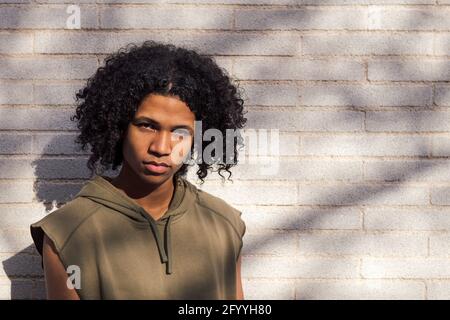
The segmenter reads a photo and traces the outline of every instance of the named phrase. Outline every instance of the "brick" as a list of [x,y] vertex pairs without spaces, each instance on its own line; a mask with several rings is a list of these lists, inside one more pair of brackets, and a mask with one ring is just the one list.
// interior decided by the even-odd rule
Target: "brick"
[[[28,134],[6,133],[0,133],[0,154],[19,154],[30,153],[32,149],[32,136]],[[1,109],[0,112],[1,115]]]
[[429,131],[438,132],[442,131],[446,132],[450,130],[450,112],[430,111],[408,111],[378,112],[374,111],[366,113],[366,127],[368,131],[380,131],[411,132],[417,132]]
[[422,282],[416,281],[394,280],[365,280],[356,279],[352,280],[323,280],[319,281],[301,280],[296,284],[296,299],[303,300],[413,300],[424,299],[425,286]]
[[433,59],[427,58],[415,58],[406,60],[394,59],[375,59],[368,62],[368,80],[409,81],[446,81],[450,79],[448,71],[450,67],[450,62],[446,59],[441,59],[437,58]]
[[448,245],[450,239],[450,235],[448,234],[439,234],[434,235],[430,235],[430,255],[437,256],[449,256],[450,254],[450,249]]
[[[234,174],[242,180],[251,179],[276,179],[306,181],[335,180],[342,181],[362,181],[363,176],[362,171],[362,161],[332,160],[304,160],[296,158],[285,158],[274,156],[263,160],[254,159],[247,157],[241,159],[239,164],[234,170]],[[297,169],[302,167],[302,171]]]
[[358,61],[337,59],[319,59],[309,60],[293,58],[253,58],[239,58],[235,59],[234,70],[234,75],[240,79],[257,80],[365,80],[365,67],[363,63]]
[[[276,5],[297,5],[301,4],[314,5],[329,5],[333,4],[340,5],[350,5],[354,4],[358,5],[363,4],[435,4],[435,0],[276,0]],[[273,5],[275,0],[182,0],[184,1],[178,0],[99,0],[100,3],[175,3],[179,4],[180,3],[184,4],[188,3],[203,4],[262,4]],[[51,1],[68,1],[66,0],[38,0],[38,2]],[[85,1],[95,1],[93,0],[82,0]],[[445,3],[446,0],[439,1]]]
[[275,229],[290,230],[295,230],[299,228],[300,222],[300,215],[296,206],[257,206],[247,207],[244,205],[238,205],[235,207],[242,211],[242,218],[246,223],[248,233],[257,232],[260,230],[268,229],[277,230]]
[[242,276],[248,278],[315,278],[319,279],[334,278],[353,278],[358,276],[358,267],[359,263],[357,259],[329,258],[295,257],[290,256],[284,257],[269,257],[243,256],[242,265]]
[[432,187],[430,191],[431,195],[431,204],[440,205],[449,205],[450,203],[450,188],[448,187]]
[[425,160],[391,160],[373,161],[369,160],[364,162],[364,179],[371,181],[421,181],[436,182],[440,181],[445,182],[450,179],[450,172],[449,161],[445,160]]
[[[185,4],[228,4],[273,4],[273,0],[98,0],[98,2],[103,3],[164,3]],[[299,0],[277,0],[277,4],[298,4]]]
[[87,158],[41,158],[39,159],[0,159],[0,166],[2,170],[0,173],[0,178],[5,179],[23,179],[36,177],[39,179],[48,179],[89,178],[89,172],[86,166]]
[[86,166],[87,158],[42,158],[34,162],[34,166],[36,167],[36,176],[40,179],[76,179],[85,179],[89,178],[90,174]]
[[150,7],[104,7],[99,10],[100,14],[100,21],[101,28],[116,29],[132,29],[136,28],[155,29],[231,29],[232,24],[233,12],[231,9],[216,8],[193,8],[187,7],[165,8],[149,6]]
[[32,1],[30,0],[2,0],[2,3],[6,3],[4,4],[9,3],[29,3]]
[[343,255],[362,256],[360,255],[379,256],[425,256],[427,253],[427,236],[423,235],[416,235],[381,233],[367,233],[352,231],[326,231],[318,233],[307,233],[299,235],[298,243],[299,253],[303,255],[322,254],[339,256]]
[[6,58],[0,59],[0,79],[55,79],[59,80],[68,79],[85,79],[91,76],[97,68],[97,60],[94,58],[71,58],[53,57],[51,58]]
[[433,55],[433,40],[435,35],[432,33],[407,33],[403,32],[393,33],[364,32],[326,33],[313,33],[302,36],[302,53],[308,55],[312,55],[316,56],[321,55],[331,56],[340,55],[362,55],[366,56],[377,55]]
[[440,136],[433,136],[432,139],[432,155],[435,156],[446,156],[450,155],[450,136],[444,135]]
[[0,203],[11,203],[22,202],[27,203],[32,201],[34,195],[33,188],[33,184],[29,182],[14,182],[0,181],[0,190],[3,190],[0,193]]
[[81,189],[84,183],[74,183],[52,182],[40,182],[36,184],[35,190],[36,196],[37,201],[44,203],[51,203],[55,202],[58,204],[65,203],[73,199],[75,196]]
[[[240,149],[238,149],[238,157],[248,162],[247,160],[250,155],[264,155],[268,156],[271,154],[276,154],[269,147],[279,139],[278,151],[280,156],[293,156],[298,155],[299,149],[299,137],[296,133],[292,134],[273,130],[262,131],[250,128],[248,129],[244,129],[240,132],[246,144]],[[266,148],[262,148],[262,147],[265,140],[270,145]],[[252,146],[261,146],[261,149],[252,150]],[[241,160],[238,161],[241,163]]]
[[448,53],[450,49],[450,37],[448,34],[442,33],[435,33],[434,36],[435,37],[434,44],[434,55],[448,55]]
[[47,299],[45,281],[43,280],[36,280],[35,279],[34,284],[32,291],[32,299],[35,300],[45,300]]
[[432,258],[412,258],[404,259],[394,258],[390,259],[374,258],[363,258],[362,261],[361,272],[363,277],[368,278],[393,278],[416,279],[433,279],[446,278],[450,277],[450,265],[447,258],[446,259]]
[[450,24],[448,17],[450,12],[448,8],[432,6],[416,8],[404,7],[383,7],[369,7],[369,14],[368,30],[429,30],[433,31],[438,30],[450,30]]
[[61,84],[57,83],[55,84],[36,84],[34,87],[34,103],[39,105],[43,105],[47,104],[52,105],[74,105],[75,101],[75,95],[77,91],[85,86],[80,84],[79,85],[69,84]]
[[40,256],[18,253],[20,254],[0,254],[0,259],[2,262],[3,268],[0,268],[0,276],[16,277],[25,276],[43,276],[43,271],[41,265],[41,258]]
[[319,135],[310,135],[301,137],[300,155],[328,155],[351,156],[425,156],[431,154],[431,141],[429,137],[417,135],[399,135],[375,134],[353,135],[340,135],[323,134]]
[[[304,9],[273,9],[269,10],[265,9],[236,9],[235,24],[237,29],[248,30],[275,30],[279,29],[284,30],[306,30],[347,29],[351,30],[356,29],[364,29],[368,26],[366,17],[367,13],[365,9],[357,9],[351,8],[347,9],[341,8],[324,9],[306,8]],[[350,15],[353,19],[347,19]]]
[[364,228],[368,230],[398,230],[411,231],[415,230],[430,231],[450,231],[450,216],[447,209],[423,208],[369,208],[364,209]]
[[0,127],[4,130],[76,130],[76,122],[69,121],[74,111],[73,109],[45,107],[39,108],[8,108],[0,108]]
[[238,206],[242,212],[243,218],[247,225],[247,229],[249,233],[258,232],[265,229],[278,230],[323,230],[332,229],[349,230],[361,228],[360,211],[356,208],[341,206],[343,207],[325,208],[305,208],[293,206]]
[[244,84],[243,88],[245,92],[246,100],[247,105],[274,106],[294,106],[297,104],[298,90],[296,86],[290,85],[262,85]]
[[381,184],[377,185],[361,184],[348,184],[340,183],[331,185],[307,184],[299,184],[299,195],[298,204],[307,205],[354,205],[358,204],[365,205],[422,205],[429,204],[429,196],[426,188],[422,187],[414,187],[400,186],[397,184]]
[[32,104],[33,100],[33,94],[32,96],[33,89],[33,85],[26,83],[4,83],[0,85],[0,104],[6,104],[10,105],[19,104]]
[[315,84],[313,85],[303,85],[299,88],[300,100],[300,105],[307,106],[359,106],[363,107],[370,106],[376,107],[395,106],[430,106],[432,103],[432,86],[420,85],[362,85],[357,84],[341,85]]
[[33,284],[32,280],[24,279],[0,279],[0,300],[6,300],[31,299],[31,292]]
[[294,300],[294,290],[291,281],[287,280],[276,280],[254,279],[250,279],[248,280],[244,278],[242,280],[244,295],[245,300]]
[[2,230],[13,229],[25,229],[29,228],[29,225],[39,220],[44,217],[48,213],[45,211],[45,207],[41,206],[31,205],[0,205],[0,209],[1,213],[0,216],[2,223]]
[[198,49],[201,53],[211,55],[217,54],[226,55],[295,55],[300,53],[301,47],[300,37],[294,34],[286,33],[279,33],[263,34],[252,32],[235,33],[229,32],[214,32],[203,34],[198,34],[189,32],[183,31],[156,32],[148,31],[147,32],[133,31],[132,33],[124,31],[118,32],[84,32],[74,31],[54,32],[37,32],[35,38],[35,51],[39,53],[109,53],[117,50],[129,43],[140,43],[146,40],[151,39],[155,41],[167,43],[168,42],[191,49]]
[[256,111],[250,110],[246,116],[248,119],[246,127],[256,129],[278,129],[281,131],[362,131],[364,113],[353,111],[286,111],[282,112],[276,111]]
[[294,55],[299,55],[301,52],[301,37],[295,33],[283,32],[270,33],[250,32],[240,32],[236,33],[232,31],[228,31],[224,33],[217,32],[204,34],[196,34],[190,33],[182,34],[176,33],[166,35],[169,42],[190,48],[196,49],[203,53],[210,55]]
[[436,105],[441,106],[446,106],[446,107],[450,106],[450,86],[443,86],[437,85],[436,87],[436,91],[434,101]]
[[53,32],[45,31],[39,31],[35,32],[35,52],[40,53],[66,53],[64,54],[73,53],[91,54],[98,53],[109,54],[123,47],[127,44],[133,42],[142,42],[149,39],[162,41],[168,37],[157,33],[151,35],[147,32],[143,33],[138,31],[134,33],[122,32],[108,32],[88,31],[84,32],[67,30],[68,31],[58,31]]
[[[36,0],[37,3],[59,3],[57,4],[64,3],[71,3],[70,0]],[[96,0],[80,0],[76,2],[79,3],[86,3],[88,4],[92,3],[96,3]]]
[[0,159],[0,169],[1,167],[0,175],[0,179],[25,179],[34,177],[34,169],[32,166],[33,161],[30,159],[15,159],[7,158],[5,159]]
[[231,58],[227,57],[212,57],[212,58],[219,67],[220,68],[229,75],[233,74],[232,73],[232,62]]
[[301,4],[314,5],[343,5],[341,6],[350,5],[355,5],[376,4],[406,4],[404,5],[411,4],[435,4],[435,0],[299,0]]
[[436,280],[432,281],[427,281],[427,298],[430,300],[449,300],[450,298],[450,281],[448,280]]
[[[68,5],[60,5],[48,6],[34,5],[32,6],[26,5],[20,6],[8,6],[0,7],[0,28],[7,29],[39,29],[43,28],[50,29],[67,29],[67,20],[72,14],[66,12]],[[80,26],[82,29],[89,28],[97,28],[97,23],[96,10],[95,6],[80,6]]]
[[[242,255],[253,254],[260,254],[283,255],[289,255],[297,251],[297,238],[296,234],[292,233],[280,232],[274,232],[267,231],[254,234],[246,233],[244,241],[244,246],[242,250]],[[267,241],[268,238],[271,241]]]
[[198,188],[217,196],[232,204],[243,204],[247,203],[262,204],[282,204],[284,205],[295,204],[296,200],[296,185],[291,183],[280,183],[274,182],[269,185],[266,183],[256,184],[253,182],[246,183],[234,181],[233,185],[232,183],[228,182],[222,186],[220,183],[206,183]]
[[0,54],[13,54],[20,53],[18,54],[33,53],[33,34],[17,33],[0,33]]
[[30,244],[31,237],[29,227],[28,225],[26,229],[17,229],[19,228],[11,229],[0,229],[0,253],[32,253],[34,248]]
[[78,134],[66,134],[60,133],[54,134],[40,133],[36,133],[33,137],[33,152],[40,155],[49,154],[53,155],[60,154],[70,155],[75,154],[90,154],[89,149],[82,151],[78,144],[75,144],[75,140]]

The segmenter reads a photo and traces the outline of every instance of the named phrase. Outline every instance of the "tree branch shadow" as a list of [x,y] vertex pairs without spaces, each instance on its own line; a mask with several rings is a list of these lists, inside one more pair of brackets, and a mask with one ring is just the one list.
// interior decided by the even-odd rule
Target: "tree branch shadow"
[[[74,127],[68,127],[61,129],[50,128],[51,133],[47,143],[39,150],[34,150],[36,159],[31,162],[35,169],[33,174],[35,178],[34,187],[35,201],[44,205],[47,213],[54,209],[56,204],[60,206],[70,200],[81,188],[84,183],[89,179],[89,175],[84,165],[86,154],[81,154],[73,149],[67,141],[68,149],[63,152],[56,151],[61,145],[60,139],[74,138]],[[4,272],[11,281],[11,298],[15,299],[30,298],[43,298],[42,277],[40,270],[40,260],[32,244],[17,252],[9,258],[2,261]],[[359,207],[374,204],[371,200],[386,193],[395,192],[404,182],[437,169],[434,164],[417,167],[414,171],[407,169],[401,169],[395,172],[396,179],[391,179],[392,175],[388,172],[385,176],[388,182],[380,184],[363,193],[358,184],[348,188],[340,188],[329,193],[325,192],[319,194],[314,198],[318,200],[310,205],[327,203],[327,199],[335,199],[329,203],[336,203],[335,198],[340,206]],[[209,53],[226,59],[234,57],[235,52],[229,48],[228,44],[212,37],[208,41],[208,46],[213,48]],[[246,256],[250,256],[255,252],[261,251],[279,241],[278,236],[268,236],[257,243],[253,243],[244,250]],[[365,96],[354,97],[354,93],[344,96],[346,109],[364,113],[364,103],[355,105],[354,100],[365,101]],[[126,45],[106,36],[103,43],[99,44],[101,53],[107,53],[119,46]],[[187,46],[193,47],[197,36],[192,36],[192,44],[187,40],[181,40],[174,35],[183,31],[179,30],[165,36],[160,36],[161,40],[181,41]],[[232,45],[238,53],[241,48],[251,48],[252,37],[244,38]],[[309,224],[314,225],[314,220],[319,218],[312,208],[304,212]],[[431,157],[429,147],[425,142],[416,146],[417,154],[426,154]],[[11,91],[1,92],[6,101],[15,101]],[[73,48],[73,44],[68,41],[63,45],[55,42],[55,47],[62,48]],[[36,83],[33,79],[11,79],[14,83],[32,81],[34,88]],[[24,152],[11,150],[12,151],[1,154],[14,157]],[[8,180],[21,179],[16,172],[9,172]],[[7,108],[0,107],[0,118],[6,114]],[[305,298],[321,297],[319,291]],[[0,172],[6,172],[5,164],[0,163]],[[26,17],[20,15],[13,18],[19,22]],[[422,120],[419,116],[414,119],[419,127]],[[427,21],[414,21],[410,24],[426,24]],[[13,242],[11,237],[3,237],[2,241]],[[27,288],[32,288],[33,294],[26,293]],[[288,261],[293,256],[281,256]],[[17,130],[8,127],[1,130]],[[8,247],[14,247],[14,244],[4,244]],[[314,269],[320,266],[312,265],[309,268]],[[252,278],[250,268],[247,275]],[[66,136],[62,135],[63,131],[70,134]],[[301,221],[294,224],[299,225],[305,223]],[[24,119],[16,119],[17,124]],[[367,134],[366,130],[358,133]],[[270,30],[270,24],[265,29]],[[350,248],[353,243],[347,243]],[[247,269],[245,263],[242,268]],[[6,105],[15,105],[13,102]],[[62,51],[63,54],[71,52]],[[7,58],[4,63],[9,63]],[[16,150],[21,150],[19,145]],[[250,85],[253,81],[247,81]],[[234,30],[225,30],[229,32]]]

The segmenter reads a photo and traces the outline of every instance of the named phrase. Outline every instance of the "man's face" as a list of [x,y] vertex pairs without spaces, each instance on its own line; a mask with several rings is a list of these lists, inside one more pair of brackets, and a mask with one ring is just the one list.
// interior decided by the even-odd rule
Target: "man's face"
[[[193,142],[195,115],[184,102],[173,96],[165,96],[154,94],[149,94],[142,102],[139,106],[133,119],[130,123],[125,134],[123,149],[124,159],[132,171],[146,183],[159,185],[171,178],[180,168],[183,164],[183,160],[187,157]],[[152,161],[166,164],[166,166],[156,166],[151,164]]]

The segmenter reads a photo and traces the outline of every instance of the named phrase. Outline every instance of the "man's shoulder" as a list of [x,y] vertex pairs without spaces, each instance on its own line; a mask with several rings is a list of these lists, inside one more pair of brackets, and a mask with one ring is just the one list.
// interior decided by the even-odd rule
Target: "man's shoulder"
[[220,197],[209,192],[201,189],[194,186],[196,189],[196,203],[200,210],[206,211],[208,214],[212,214],[229,223],[240,235],[243,231],[242,228],[245,228],[244,223],[241,217],[242,212]]
[[70,225],[75,225],[81,222],[92,214],[92,213],[100,207],[88,199],[82,197],[78,197],[72,200],[71,200],[60,207],[52,211],[44,217],[41,221],[44,220],[63,223],[62,222],[70,223]]
[[82,224],[97,211],[99,207],[87,199],[79,197],[81,198],[76,198],[66,203],[57,209],[52,211],[38,221],[30,225],[31,234],[33,239],[37,244],[38,250],[42,250],[42,244],[44,231],[51,240],[52,240],[59,251],[63,249],[67,241]]

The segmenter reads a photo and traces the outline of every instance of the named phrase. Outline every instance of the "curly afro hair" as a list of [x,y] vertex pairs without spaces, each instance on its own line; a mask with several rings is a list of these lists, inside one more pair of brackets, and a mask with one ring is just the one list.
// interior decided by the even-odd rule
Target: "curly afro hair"
[[[218,66],[212,58],[198,53],[194,50],[148,40],[139,45],[131,43],[106,58],[104,66],[98,68],[95,74],[87,80],[87,85],[76,93],[76,112],[69,120],[78,120],[77,127],[80,132],[75,141],[84,151],[90,143],[92,153],[86,163],[92,174],[110,169],[114,170],[123,163],[122,145],[124,133],[143,99],[150,94],[178,96],[191,110],[195,115],[195,119],[202,121],[202,130],[219,129],[225,139],[227,129],[237,130],[238,134],[233,140],[234,153],[231,158],[227,160],[225,150],[227,143],[222,143],[224,149],[221,157],[214,157],[213,163],[204,161],[198,162],[197,176],[203,183],[209,169],[214,170],[213,165],[217,165],[218,173],[223,178],[222,172],[226,170],[231,178],[230,168],[237,164],[238,148],[244,146],[243,139],[238,130],[244,127],[247,120],[244,116],[243,107],[244,102],[238,89],[232,82],[226,71]],[[190,164],[184,163],[175,175],[185,176]],[[206,147],[206,142],[201,139],[201,151]],[[191,149],[191,161],[194,154],[194,143]]]

